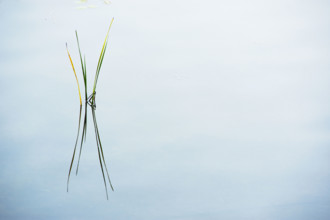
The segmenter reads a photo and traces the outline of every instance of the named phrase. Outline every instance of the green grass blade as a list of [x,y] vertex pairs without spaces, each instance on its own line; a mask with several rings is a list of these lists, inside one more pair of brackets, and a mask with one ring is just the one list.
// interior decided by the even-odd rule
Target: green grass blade
[[69,170],[67,181],[67,193],[69,189],[69,182],[72,168],[75,156],[77,145],[79,137],[80,129],[81,118],[82,106],[82,101],[81,96],[79,83],[76,72],[74,66],[73,62],[70,55],[67,44],[66,43],[66,47],[69,59],[75,76],[78,87],[79,96],[80,104],[79,119],[78,124],[78,128],[76,140],[72,157]]
[[80,105],[82,105],[82,102],[80,88],[79,83],[75,69],[74,65],[69,52],[67,44],[66,45],[67,53],[72,67],[76,80],[78,88],[79,95]]
[[84,56],[84,61],[83,61],[80,47],[78,35],[77,31],[75,31],[77,43],[79,52],[81,65],[84,82],[85,88],[85,99],[87,99],[87,78],[86,65],[86,61]]
[[104,56],[107,45],[109,34],[112,24],[114,20],[114,18],[112,18],[106,37],[104,41],[100,55],[98,62],[98,63],[95,75],[93,90],[93,92],[95,92],[98,79],[100,70],[101,68]]
[[84,55],[84,74],[83,72],[84,78],[85,92],[85,99],[87,99],[87,75],[86,64],[86,60]]
[[92,107],[92,112],[94,125],[95,133],[96,140],[98,153],[99,161],[102,173],[104,184],[106,193],[107,201],[108,199],[108,193],[106,181],[105,177],[104,172],[102,161],[101,153],[100,151],[100,147],[99,143],[100,143],[98,132],[96,121],[95,111]]
[[81,64],[82,70],[83,75],[85,75],[84,67],[83,62],[81,51],[79,41],[78,35],[77,31],[75,31],[77,43],[80,57]]
[[83,127],[82,135],[81,140],[79,153],[77,165],[76,170],[76,176],[78,173],[80,162],[81,154],[82,150],[83,142],[86,141],[87,124],[87,102],[85,102],[85,113]]
[[[101,67],[103,63],[104,56],[106,51],[107,45],[107,41],[104,48],[104,49],[101,54],[100,61],[100,62],[97,69],[97,73],[96,82],[97,83]],[[95,83],[95,88],[96,86],[96,85]]]
[[67,182],[67,193],[69,189],[69,181],[72,168],[75,156],[76,149],[79,137],[80,127],[81,117],[82,109],[82,105],[80,105],[79,120],[78,125],[78,129],[75,145],[72,158],[71,161],[68,175]]
[[86,64],[86,60],[85,55],[83,60],[82,55],[77,31],[75,31],[76,37],[79,53],[81,65],[84,82],[85,94],[85,113],[83,127],[82,136],[79,153],[77,166],[76,171],[76,176],[78,173],[80,163],[82,148],[83,142],[86,141],[87,125],[87,75]]
[[112,191],[114,191],[114,189],[111,182],[110,177],[106,164],[103,151],[102,145],[100,137],[98,128],[97,124],[96,115],[94,111],[93,115],[94,119],[94,125],[96,129],[96,132],[95,132],[97,136],[99,142],[99,146],[101,154],[103,164],[105,168],[106,172],[110,187],[111,187]]

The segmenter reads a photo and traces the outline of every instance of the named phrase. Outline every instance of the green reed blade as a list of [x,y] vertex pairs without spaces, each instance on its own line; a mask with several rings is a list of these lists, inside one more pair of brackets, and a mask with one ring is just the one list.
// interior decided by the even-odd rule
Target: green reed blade
[[106,164],[105,160],[102,146],[100,137],[98,128],[97,123],[95,111],[93,109],[93,117],[95,118],[94,123],[95,129],[96,127],[96,132],[95,132],[97,136],[99,142],[100,150],[102,158],[103,163],[107,174],[107,179],[108,177],[109,184],[113,192],[114,190],[114,189],[111,182],[110,177]]
[[69,189],[69,181],[72,168],[75,156],[76,149],[78,141],[80,129],[81,116],[82,110],[82,105],[80,105],[79,120],[78,125],[78,129],[75,145],[72,158],[71,161],[68,175],[67,182],[67,193]]
[[80,47],[78,35],[77,31],[75,31],[77,43],[80,57],[82,72],[84,81],[85,91],[85,98],[87,98],[87,77],[86,64],[85,55],[84,57],[84,61],[83,61]]
[[95,133],[96,140],[98,153],[99,161],[102,173],[104,184],[105,187],[107,200],[108,200],[108,193],[106,181],[104,173],[104,171],[102,163],[100,148],[100,142],[98,132],[96,121],[95,112],[95,111],[92,107],[92,112],[94,125]]
[[[78,32],[76,31],[75,30],[76,37],[79,53],[81,65],[84,82],[85,94],[85,99],[86,101],[87,99],[87,75],[86,64],[86,60],[85,55],[83,60],[78,36]],[[80,147],[78,161],[76,171],[76,176],[78,173],[79,167],[81,155],[82,149],[83,141],[86,141],[87,123],[87,104],[85,100],[85,107],[85,109],[84,107],[85,113],[83,127],[82,137]]]
[[73,62],[70,55],[67,44],[66,43],[66,47],[69,59],[75,76],[78,88],[80,104],[79,119],[78,124],[78,128],[76,140],[74,149],[70,165],[67,181],[67,193],[69,189],[69,182],[72,168],[75,156],[76,149],[78,141],[80,130],[81,117],[82,107],[82,102],[80,90],[79,83],[76,72],[74,66]]
[[112,18],[106,37],[104,41],[100,55],[98,62],[98,63],[95,75],[93,90],[93,94],[95,92],[97,83],[100,70],[102,65],[105,52],[107,46],[107,42],[108,40],[109,34],[112,24],[114,20],[114,18]]
[[69,52],[67,44],[66,45],[67,53],[72,67],[76,80],[78,88],[79,95],[80,105],[82,105],[82,101],[80,89],[79,83],[75,69],[72,59]]
[[87,102],[85,102],[85,109],[84,107],[85,113],[83,127],[82,135],[81,140],[79,153],[77,165],[76,170],[76,176],[78,173],[80,162],[81,154],[82,150],[83,142],[86,141],[87,124]]

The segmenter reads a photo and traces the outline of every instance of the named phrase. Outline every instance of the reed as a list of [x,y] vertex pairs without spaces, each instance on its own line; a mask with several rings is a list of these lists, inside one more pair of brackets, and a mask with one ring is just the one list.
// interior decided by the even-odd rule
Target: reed
[[[84,115],[84,119],[81,136],[79,153],[76,170],[76,176],[78,173],[83,144],[86,140],[87,126],[87,114],[88,106],[90,106],[92,114],[95,135],[99,161],[101,170],[107,198],[108,200],[108,192],[107,181],[112,191],[114,191],[114,189],[111,182],[109,173],[106,164],[102,145],[98,127],[96,117],[96,89],[99,76],[105,54],[108,44],[109,34],[114,18],[112,18],[105,39],[103,43],[98,62],[94,79],[92,94],[88,96],[87,87],[87,72],[85,55],[84,59],[81,52],[79,40],[77,31],[75,31],[78,48],[80,60],[81,67],[84,83],[85,96]],[[69,182],[73,165],[76,155],[76,151],[79,138],[81,124],[82,108],[82,101],[79,83],[78,79],[73,62],[70,55],[67,45],[66,46],[67,52],[76,80],[78,87],[80,106],[78,126],[78,130],[70,166],[67,179],[67,191],[69,191]]]

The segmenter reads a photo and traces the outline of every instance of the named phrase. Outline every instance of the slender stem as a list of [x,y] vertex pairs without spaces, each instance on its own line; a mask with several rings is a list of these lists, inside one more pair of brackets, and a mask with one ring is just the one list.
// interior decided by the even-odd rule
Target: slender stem
[[95,110],[92,109],[93,118],[94,122],[94,126],[96,130],[95,130],[96,132],[95,133],[97,137],[98,143],[99,141],[99,146],[102,158],[103,163],[107,174],[107,179],[108,177],[109,184],[113,192],[114,190],[114,189],[111,182],[110,177],[106,164],[105,160],[102,146],[100,137],[98,128],[97,123]]
[[78,88],[79,95],[80,105],[82,105],[82,101],[80,89],[79,83],[76,72],[74,66],[73,62],[70,55],[67,45],[66,43],[66,47],[69,59],[74,73],[76,80]]
[[96,120],[95,113],[95,111],[92,107],[92,112],[94,125],[95,133],[96,140],[98,153],[99,161],[102,173],[102,175],[103,179],[106,192],[106,195],[108,201],[108,193],[106,181],[105,177],[104,172],[101,156],[100,147],[101,149],[100,142],[98,132]]
[[100,55],[98,62],[98,63],[95,75],[93,90],[93,94],[95,92],[98,79],[99,74],[102,64],[105,52],[107,46],[107,42],[108,40],[109,34],[112,24],[114,20],[114,19],[113,17],[110,23],[109,28],[110,29],[108,29],[106,37],[104,41]]
[[79,167],[81,155],[83,143],[86,139],[87,125],[87,102],[85,102],[85,108],[84,106],[85,113],[84,120],[83,129],[81,141],[79,153],[77,166],[76,169],[76,176],[78,173]]
[[71,161],[68,175],[67,182],[67,193],[69,189],[69,181],[72,168],[72,166],[74,161],[76,149],[78,141],[80,129],[81,115],[82,109],[82,105],[80,105],[79,120],[78,125],[78,129],[75,145],[72,158]]

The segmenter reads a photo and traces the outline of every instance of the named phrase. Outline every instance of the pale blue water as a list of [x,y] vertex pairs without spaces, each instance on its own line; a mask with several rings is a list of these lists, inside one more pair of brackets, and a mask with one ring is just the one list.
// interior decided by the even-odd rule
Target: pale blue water
[[[146,220],[251,219],[312,219],[325,220],[330,218],[330,161],[330,101],[329,32],[330,18],[329,3],[325,1],[156,1],[112,1],[110,5],[98,0],[79,4],[72,1],[29,1],[0,1],[0,84],[2,93],[0,115],[0,219],[141,219]],[[83,149],[79,176],[71,177],[70,192],[66,193],[66,180],[75,140],[79,109],[79,103],[75,79],[65,50],[66,41],[76,65],[81,86],[82,82],[74,31],[78,30],[82,50],[86,56],[89,79],[92,83],[101,45],[112,17],[115,17],[97,89],[97,118],[106,158],[115,190],[106,200],[91,120],[89,122],[87,141]],[[76,9],[89,6],[96,8]]]

